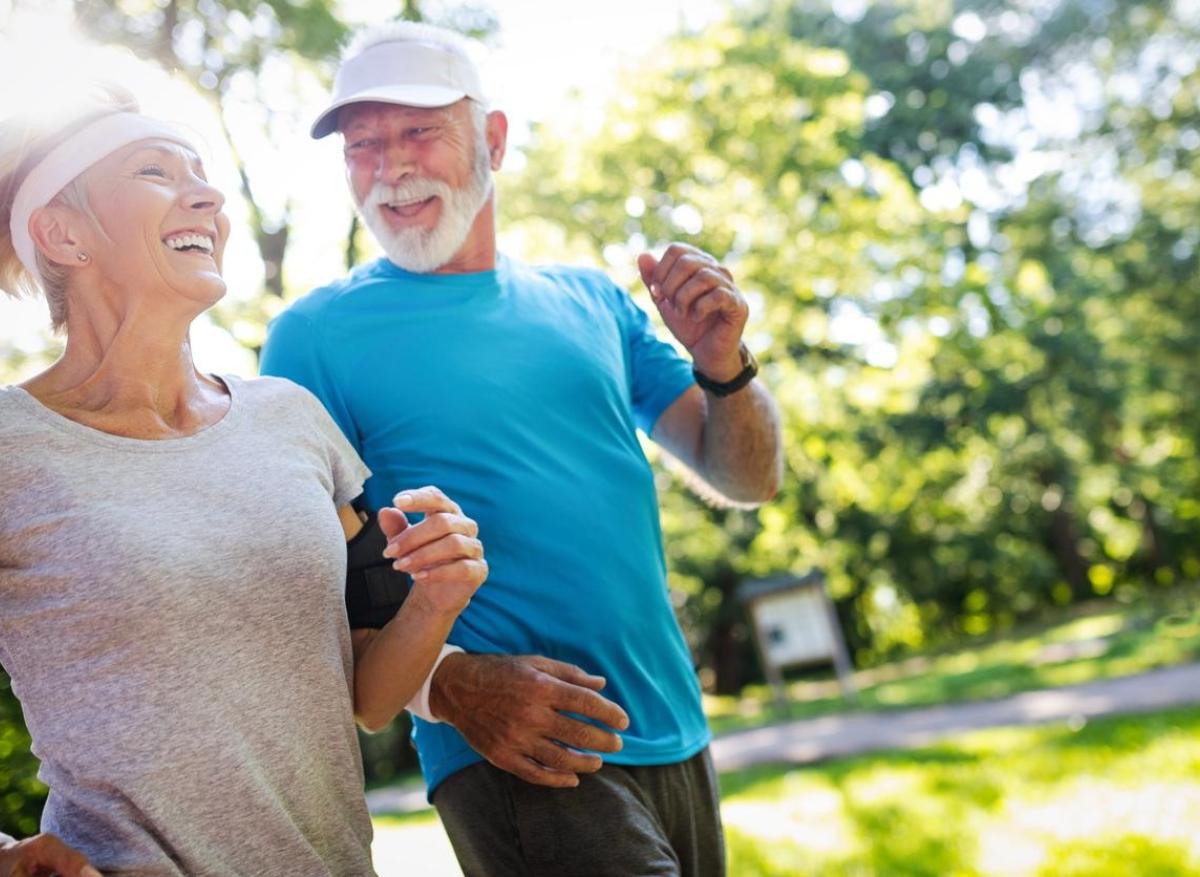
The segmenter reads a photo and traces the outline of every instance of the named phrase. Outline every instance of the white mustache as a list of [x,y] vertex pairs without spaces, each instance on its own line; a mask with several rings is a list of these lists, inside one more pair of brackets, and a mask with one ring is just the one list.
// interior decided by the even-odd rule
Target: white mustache
[[452,193],[450,186],[443,181],[431,178],[417,177],[395,184],[376,183],[368,195],[366,201],[370,206],[381,206],[387,204],[401,204],[419,201],[432,197],[439,197],[445,201]]

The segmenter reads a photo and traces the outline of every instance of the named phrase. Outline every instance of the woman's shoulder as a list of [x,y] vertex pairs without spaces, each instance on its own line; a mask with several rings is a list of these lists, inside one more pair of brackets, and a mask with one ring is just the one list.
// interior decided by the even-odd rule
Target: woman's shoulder
[[263,401],[280,399],[294,401],[299,398],[312,396],[309,391],[287,378],[272,376],[243,377],[236,375],[219,374],[217,377],[230,388],[232,392],[249,400]]
[[287,419],[298,417],[309,421],[315,416],[326,417],[322,403],[308,389],[286,378],[271,376],[261,376],[249,378],[231,375],[219,375],[220,379],[227,384],[239,403],[258,413],[267,413]]
[[358,478],[359,486],[368,473],[342,431],[316,395],[306,388],[285,378],[265,376],[255,378],[221,377],[226,380],[238,403],[251,410],[258,428],[289,436],[291,440],[304,444],[315,444],[363,471],[354,476]]
[[12,491],[24,492],[38,487],[46,467],[57,465],[62,456],[62,426],[55,422],[58,416],[44,407],[31,395],[19,386],[0,385],[0,483],[0,519],[5,506],[12,501]]
[[43,419],[37,416],[40,405],[26,390],[16,385],[0,385],[0,438],[10,438],[43,430],[45,426]]

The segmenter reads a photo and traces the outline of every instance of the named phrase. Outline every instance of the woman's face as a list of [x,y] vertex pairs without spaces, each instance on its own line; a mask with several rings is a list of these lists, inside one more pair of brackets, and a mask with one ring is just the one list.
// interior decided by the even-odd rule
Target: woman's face
[[192,150],[171,140],[141,140],[114,152],[89,169],[85,179],[89,202],[107,240],[98,234],[84,246],[96,269],[108,280],[126,290],[160,290],[164,287],[186,300],[208,307],[224,296],[226,285],[221,275],[222,258],[229,231],[229,221],[223,213],[224,196],[207,182],[200,159]]

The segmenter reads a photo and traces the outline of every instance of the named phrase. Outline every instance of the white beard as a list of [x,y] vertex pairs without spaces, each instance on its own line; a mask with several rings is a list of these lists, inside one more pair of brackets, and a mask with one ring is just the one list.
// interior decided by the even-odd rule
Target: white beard
[[[357,204],[359,215],[394,264],[413,273],[431,273],[449,262],[461,249],[479,212],[492,192],[492,178],[486,141],[480,138],[475,145],[471,178],[462,188],[453,188],[443,180],[427,177],[413,177],[395,185],[376,183],[363,201]],[[390,227],[381,212],[384,204],[406,203],[422,200],[433,196],[439,197],[441,209],[437,223],[430,229],[413,227],[396,230]]]

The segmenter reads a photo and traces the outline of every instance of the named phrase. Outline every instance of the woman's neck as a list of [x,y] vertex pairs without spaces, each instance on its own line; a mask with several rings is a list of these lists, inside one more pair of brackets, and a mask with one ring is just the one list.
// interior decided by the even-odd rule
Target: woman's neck
[[52,367],[22,386],[46,406],[71,419],[106,432],[140,438],[171,438],[193,434],[221,420],[230,403],[223,385],[198,373],[194,365],[188,333],[192,315],[151,315],[133,310],[118,314],[112,310],[92,309],[92,313],[73,313],[68,317],[66,350]]

